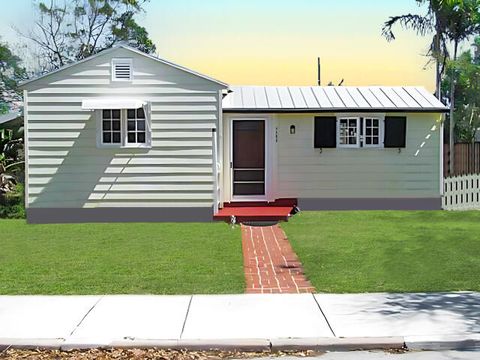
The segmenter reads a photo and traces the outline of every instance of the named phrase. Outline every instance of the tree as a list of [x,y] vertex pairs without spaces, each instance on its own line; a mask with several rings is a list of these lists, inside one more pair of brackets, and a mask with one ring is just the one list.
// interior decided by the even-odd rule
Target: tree
[[21,60],[18,56],[14,55],[7,44],[0,42],[0,114],[7,113],[12,105],[21,101],[18,89],[18,81],[26,79],[27,75],[25,70],[21,65]]
[[[428,9],[427,14],[423,16],[410,14],[400,16],[392,17],[384,24],[383,33],[388,39],[395,39],[391,28],[394,24],[399,23],[404,27],[416,30],[418,34],[423,35],[434,32],[434,36],[431,44],[429,53],[436,61],[436,92],[439,99],[442,99],[441,92],[441,83],[447,62],[450,58],[454,63],[457,59],[458,47],[464,41],[473,35],[478,34],[480,29],[479,25],[480,21],[479,13],[480,7],[480,0],[416,0],[419,5],[428,4]],[[449,75],[451,77],[449,93],[450,112],[449,115],[450,135],[449,139],[450,151],[450,172],[453,172],[454,166],[454,145],[455,113],[454,107],[455,103],[455,86],[456,80],[455,67],[453,66]],[[453,57],[449,56],[448,45],[453,46]]]
[[111,47],[119,42],[124,42],[146,53],[153,53],[156,49],[146,30],[135,21],[135,16],[142,12],[144,3],[149,0],[52,0],[48,3],[41,1],[36,5],[37,18],[34,28],[27,34],[21,34],[35,43],[39,50],[38,56],[45,60],[42,68],[43,72],[54,70],[72,62],[80,60]]
[[472,45],[474,52],[466,51],[459,55],[457,61],[448,61],[446,76],[442,82],[442,88],[446,95],[450,96],[452,78],[451,74],[455,74],[454,118],[457,119],[454,130],[455,141],[469,143],[474,142],[477,130],[480,126],[480,54],[478,50],[480,49],[480,37],[476,37]]
[[459,45],[466,39],[479,32],[480,16],[479,17],[480,5],[480,0],[447,0],[449,16],[446,30],[447,38],[451,41],[453,48],[453,66],[451,66],[449,100],[450,105],[449,120],[449,137],[450,159],[450,173],[454,172],[455,130],[455,90],[457,78],[455,68],[455,63],[457,59]]
[[393,27],[398,24],[404,28],[413,30],[420,36],[432,35],[432,40],[427,55],[431,57],[436,63],[436,95],[441,100],[441,80],[445,67],[446,59],[448,55],[447,44],[446,30],[448,19],[448,13],[445,8],[445,3],[449,0],[415,0],[419,6],[428,5],[427,13],[423,15],[411,14],[390,17],[384,24],[382,30],[383,36],[389,41],[395,40],[395,36],[393,32]]

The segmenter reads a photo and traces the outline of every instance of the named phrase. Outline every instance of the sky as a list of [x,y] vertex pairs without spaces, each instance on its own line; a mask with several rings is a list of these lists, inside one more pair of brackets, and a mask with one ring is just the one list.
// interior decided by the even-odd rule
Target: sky
[[[396,40],[388,42],[381,35],[382,24],[390,16],[408,13],[424,13],[425,9],[417,6],[414,0],[155,0],[151,0],[145,7],[145,13],[138,16],[137,21],[146,28],[157,47],[158,56],[234,85],[317,85],[317,57],[321,57],[322,67],[322,86],[331,81],[336,84],[344,78],[344,85],[422,85],[433,92],[434,86],[434,69],[425,56],[431,38],[418,36],[413,32],[396,28]],[[24,32],[30,28],[33,20],[32,0],[0,0],[3,6],[0,15],[0,35],[3,40],[17,47],[19,40],[12,26]]]

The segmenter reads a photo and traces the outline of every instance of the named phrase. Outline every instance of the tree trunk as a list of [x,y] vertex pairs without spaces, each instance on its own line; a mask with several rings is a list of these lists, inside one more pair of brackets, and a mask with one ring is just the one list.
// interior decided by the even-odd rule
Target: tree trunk
[[435,36],[435,40],[434,45],[435,47],[433,56],[434,55],[436,62],[436,94],[437,98],[441,101],[441,81],[442,81],[441,77],[440,52],[440,36],[438,28]]
[[[455,156],[455,121],[454,117],[455,85],[455,63],[452,69],[451,74],[450,95],[450,99],[449,122],[450,126],[449,137],[449,146],[450,154],[449,158],[450,162],[449,167],[449,174],[452,175],[454,174],[455,166],[454,162]],[[454,58],[453,56],[454,63],[457,59],[458,41],[455,41],[454,48]]]

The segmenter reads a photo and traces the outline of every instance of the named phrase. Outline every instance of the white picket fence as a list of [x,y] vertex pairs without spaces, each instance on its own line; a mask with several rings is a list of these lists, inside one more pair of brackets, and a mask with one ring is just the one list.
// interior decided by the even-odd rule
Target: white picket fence
[[444,179],[443,209],[448,210],[457,210],[480,209],[480,174],[472,174],[470,175],[464,175],[448,177]]

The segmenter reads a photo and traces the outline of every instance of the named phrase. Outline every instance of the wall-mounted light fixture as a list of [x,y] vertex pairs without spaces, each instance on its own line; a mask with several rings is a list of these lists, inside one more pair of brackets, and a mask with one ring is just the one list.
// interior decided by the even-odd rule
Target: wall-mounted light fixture
[[295,134],[296,130],[295,125],[291,125],[290,128],[290,134],[293,134],[291,135]]

